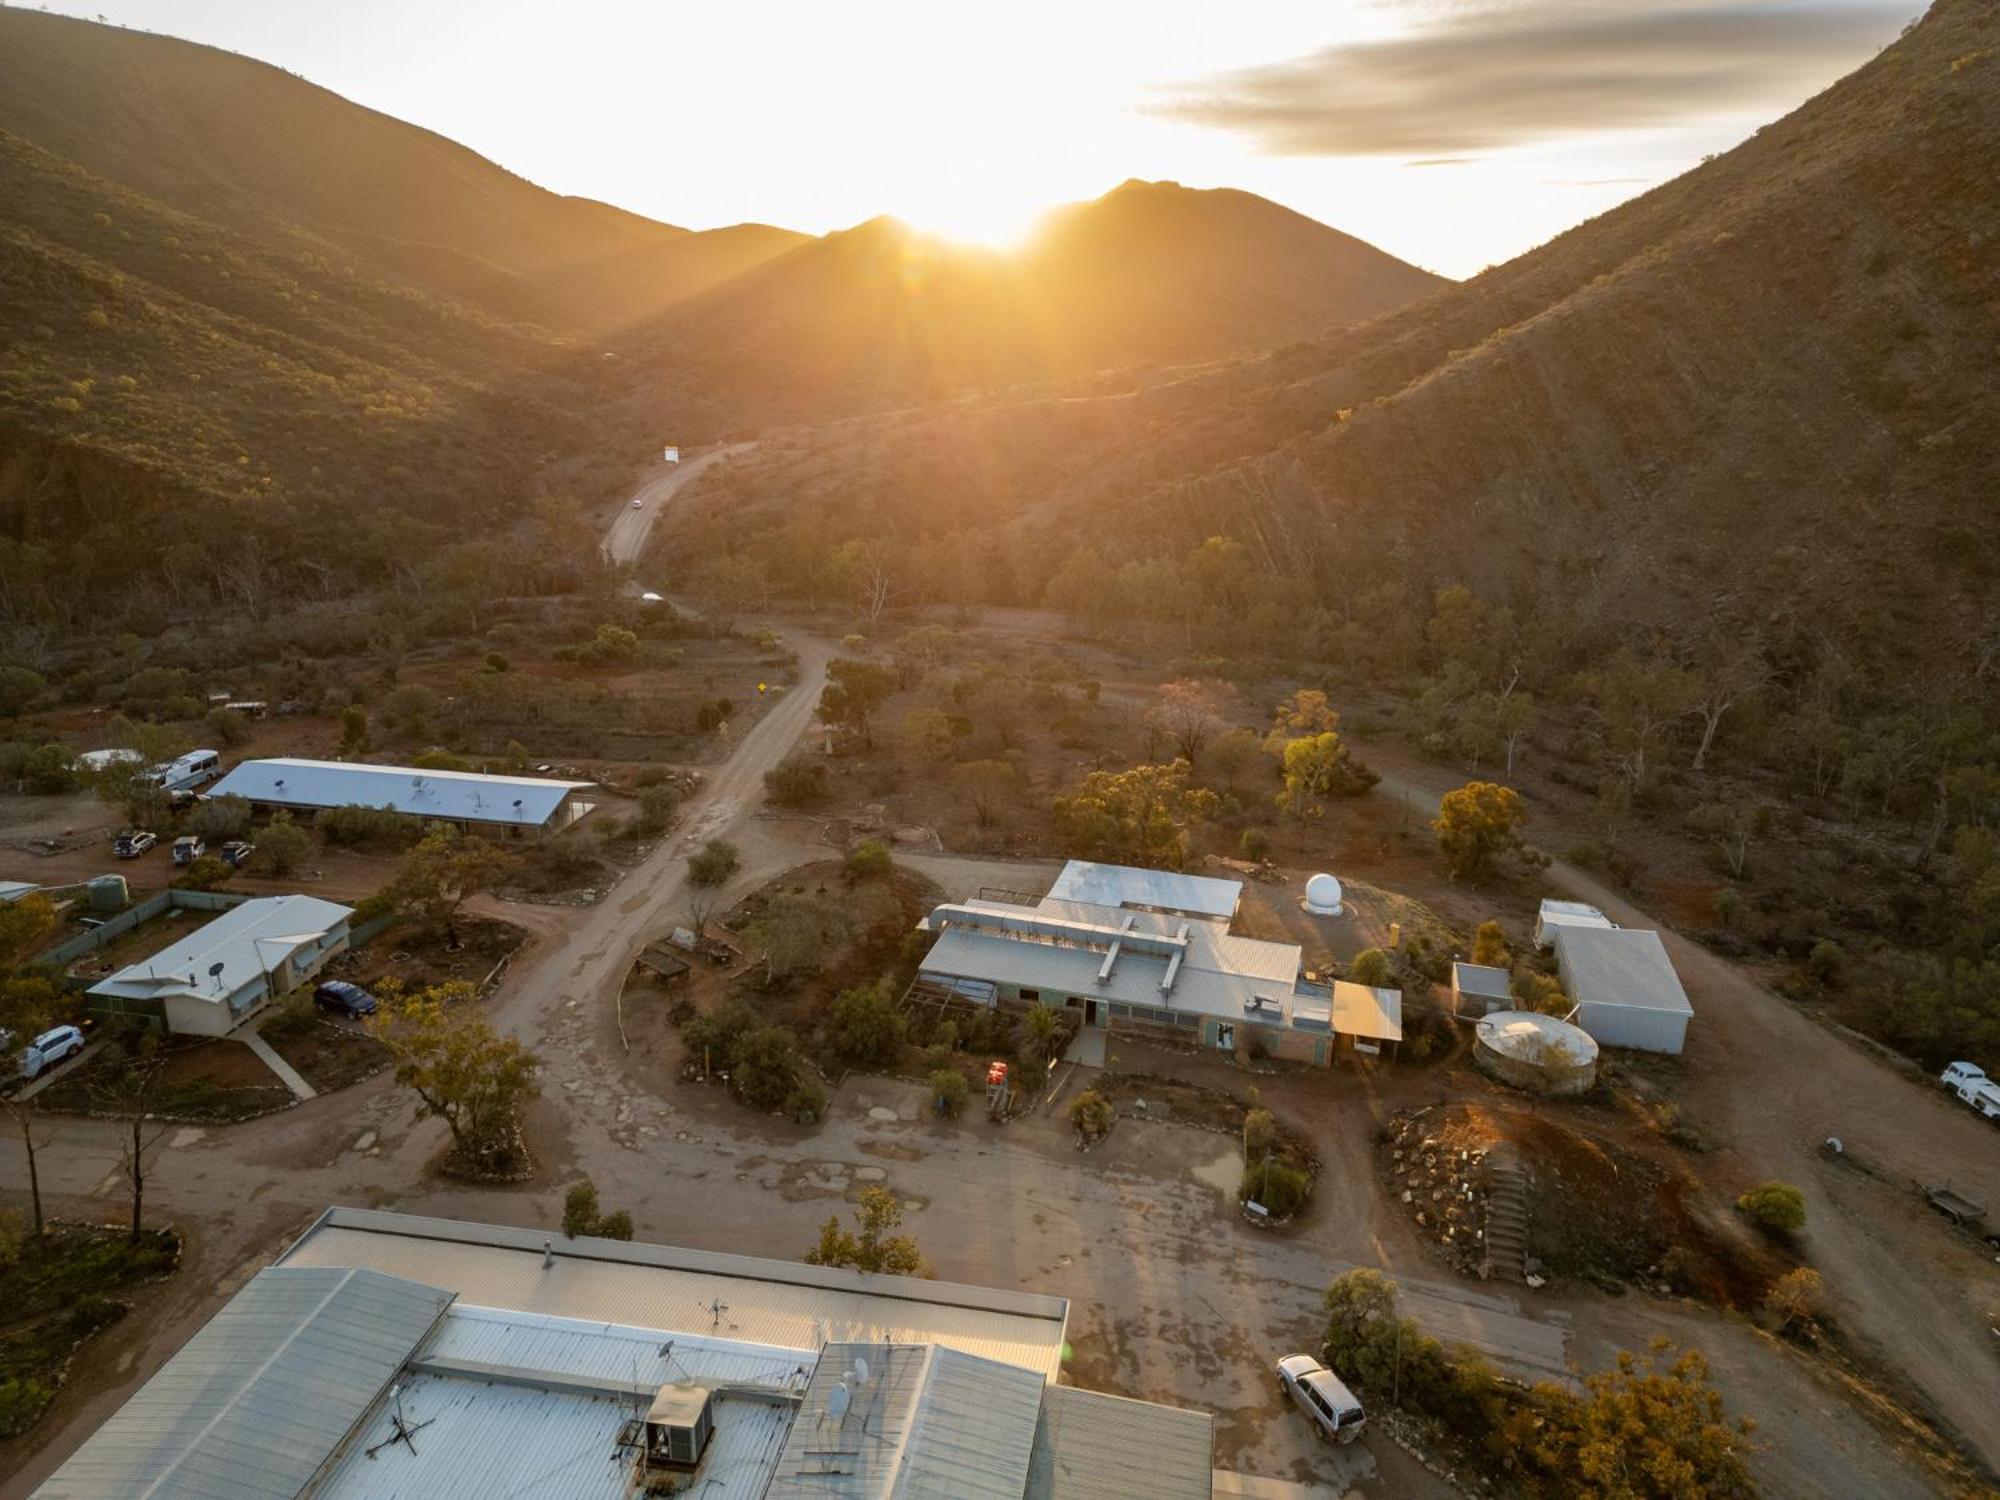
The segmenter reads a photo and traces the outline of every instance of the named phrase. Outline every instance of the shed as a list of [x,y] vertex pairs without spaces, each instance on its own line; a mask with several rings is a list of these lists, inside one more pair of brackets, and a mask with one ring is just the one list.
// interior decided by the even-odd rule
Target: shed
[[672,946],[665,942],[651,944],[642,951],[637,960],[638,966],[666,984],[684,982],[690,970],[689,964],[677,954]]
[[237,795],[259,808],[311,811],[357,806],[452,823],[471,829],[522,834],[560,831],[590,811],[595,804],[584,796],[595,788],[588,782],[291,758],[243,761],[214,786],[211,796]]
[[1563,926],[1556,929],[1555,948],[1564,988],[1578,1003],[1574,1021],[1601,1044],[1676,1055],[1681,1052],[1693,1010],[1657,932],[1651,930]]
[[1554,945],[1556,933],[1564,928],[1578,927],[1602,929],[1611,929],[1616,926],[1599,909],[1585,903],[1545,898],[1540,904],[1534,935],[1535,946],[1546,949]]
[[1454,1014],[1476,1019],[1496,1011],[1510,1010],[1514,1007],[1508,971],[1500,968],[1455,961],[1452,971],[1452,1006]]

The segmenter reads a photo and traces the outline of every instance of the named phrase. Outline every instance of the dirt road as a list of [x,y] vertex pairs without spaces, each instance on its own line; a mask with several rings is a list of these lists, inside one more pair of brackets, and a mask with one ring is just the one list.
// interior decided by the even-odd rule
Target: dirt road
[[672,466],[666,466],[625,501],[611,523],[604,544],[605,555],[615,564],[637,564],[657,516],[679,491],[710,466],[755,447],[755,443],[745,442],[716,448]]
[[[2000,1471],[2000,1353],[1989,1327],[2000,1312],[2000,1276],[1993,1265],[1922,1206],[1912,1184],[1949,1177],[1956,1186],[2000,1207],[2000,1134],[1946,1096],[1818,1023],[1740,968],[1668,928],[1587,872],[1558,862],[1549,867],[1550,882],[1598,907],[1621,926],[1657,928],[1695,1007],[1687,1045],[1684,1108],[1724,1143],[1703,1174],[1730,1195],[1773,1177],[1800,1186],[1807,1198],[1806,1253],[1826,1280],[1836,1317],[1880,1367],[1901,1377],[1972,1452]],[[1434,816],[1442,788],[1382,747],[1370,746],[1367,757],[1383,774],[1383,791],[1405,796]],[[1828,1135],[1838,1136],[1875,1175],[1826,1161],[1818,1149]]]

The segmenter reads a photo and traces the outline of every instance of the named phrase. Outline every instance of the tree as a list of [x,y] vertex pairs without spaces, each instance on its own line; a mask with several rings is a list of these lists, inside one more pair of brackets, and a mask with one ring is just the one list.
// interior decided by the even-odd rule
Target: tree
[[1263,828],[1251,827],[1243,830],[1239,838],[1239,852],[1244,859],[1260,863],[1268,856],[1271,843],[1270,834]]
[[0,719],[12,719],[26,711],[29,706],[46,688],[46,681],[40,674],[28,668],[13,664],[0,665]]
[[1274,711],[1271,727],[1265,741],[1266,748],[1275,755],[1281,755],[1285,745],[1295,738],[1310,737],[1337,731],[1340,717],[1331,707],[1327,696],[1322,690],[1301,688],[1285,698]]
[[893,871],[893,860],[888,846],[876,838],[861,841],[847,856],[844,867],[848,876],[856,880],[884,878]]
[[165,1065],[158,1055],[158,1038],[151,1036],[141,1037],[127,1066],[110,1082],[93,1090],[97,1107],[104,1113],[122,1116],[127,1123],[120,1133],[118,1169],[132,1193],[128,1243],[138,1245],[143,1232],[144,1189],[151,1166],[170,1123],[155,1117],[150,1108],[154,1087]]
[[826,1027],[826,1042],[831,1053],[837,1061],[854,1068],[893,1068],[903,1041],[907,1024],[885,980],[841,991],[830,1005]]
[[345,706],[341,711],[342,736],[336,753],[343,758],[358,756],[366,752],[369,747],[369,728],[367,712],[363,706],[357,703]]
[[[18,1078],[21,1052],[35,1037],[57,1022],[63,1011],[61,990],[47,975],[12,972],[0,977],[0,1077]],[[0,1107],[7,1109],[21,1138],[26,1162],[34,1234],[38,1242],[44,1230],[44,1214],[39,1182],[37,1152],[47,1142],[36,1134],[37,1116],[33,1097],[24,1098],[18,1090],[0,1093]],[[18,958],[32,940],[24,924],[7,934]],[[50,906],[45,897],[24,897],[24,903],[39,901],[42,907]]]
[[229,881],[236,873],[235,867],[215,855],[204,854],[190,862],[172,882],[175,887],[193,890],[215,890]]
[[500,846],[478,836],[462,834],[451,825],[437,825],[406,855],[385,892],[396,908],[413,914],[424,932],[450,937],[457,912],[465,899],[502,883],[520,867],[517,858]]
[[1795,1267],[1779,1277],[1766,1295],[1763,1308],[1781,1332],[1795,1323],[1813,1323],[1823,1310],[1825,1298],[1824,1283],[1820,1273],[1808,1267]]
[[1082,1143],[1089,1144],[1104,1137],[1115,1124],[1116,1111],[1110,1099],[1095,1089],[1083,1091],[1074,1098],[1067,1112],[1067,1119],[1077,1131]]
[[1002,759],[983,759],[963,763],[953,768],[952,780],[969,803],[980,826],[988,826],[993,822],[999,810],[1017,795],[1021,786],[1020,772],[1013,762]]
[[1254,731],[1246,728],[1235,728],[1222,734],[1208,747],[1208,765],[1221,779],[1224,786],[1233,789],[1246,769],[1257,760],[1262,750],[1262,741]]
[[1701,731],[1690,768],[1701,772],[1725,714],[1739,703],[1761,692],[1770,679],[1770,671],[1760,643],[1754,640],[1736,646],[1720,638],[1710,644],[1708,664],[1694,672],[1691,683],[1692,709],[1701,722]]
[[1503,928],[1496,919],[1486,919],[1476,929],[1470,962],[1475,965],[1505,968],[1510,964],[1510,947]]
[[261,871],[275,877],[288,876],[298,869],[312,853],[315,846],[310,834],[295,824],[289,814],[281,813],[275,815],[257,839],[254,861]]
[[1166,737],[1182,758],[1192,765],[1198,758],[1202,747],[1222,725],[1221,716],[1236,692],[1232,686],[1218,680],[1179,679],[1164,684],[1157,689],[1154,704],[1148,712],[1148,722]]
[[1587,1376],[1582,1400],[1545,1386],[1534,1393],[1547,1425],[1535,1448],[1538,1465],[1569,1494],[1592,1500],[1747,1500],[1757,1492],[1741,1460],[1750,1423],[1729,1421],[1702,1354],[1692,1349],[1680,1350],[1664,1367],[1660,1362],[1673,1347],[1666,1339],[1655,1339],[1648,1358],[1620,1350],[1615,1370]]
[[861,736],[864,745],[872,748],[872,717],[898,684],[894,671],[884,666],[852,658],[837,658],[827,668],[827,683],[822,692],[818,712],[825,723],[851,728]]
[[856,1228],[852,1232],[841,1224],[838,1215],[830,1216],[822,1228],[819,1240],[802,1258],[811,1265],[851,1268],[872,1273],[917,1276],[928,1274],[920,1250],[912,1237],[894,1233],[902,1224],[902,1204],[887,1188],[872,1185],[864,1190],[855,1216]]
[[934,766],[950,754],[955,737],[950,717],[940,709],[933,707],[920,707],[910,711],[903,719],[900,734],[902,745],[911,758],[926,766]]
[[934,1070],[929,1076],[929,1086],[938,1112],[946,1118],[957,1118],[962,1112],[969,1096],[970,1087],[963,1073],[953,1067]]
[[207,798],[196,805],[187,822],[188,831],[193,832],[211,844],[240,839],[250,830],[251,808],[247,799],[233,794]]
[[417,1094],[420,1118],[438,1117],[447,1124],[457,1155],[470,1165],[502,1164],[511,1152],[511,1134],[522,1106],[539,1095],[539,1060],[515,1038],[500,1035],[476,1009],[474,988],[461,980],[406,995],[387,990],[367,1027],[390,1050],[396,1082]]
[[1636,788],[1647,782],[1649,750],[1673,723],[1688,713],[1697,689],[1687,673],[1663,661],[1643,660],[1628,650],[1620,653],[1606,668],[1581,678],[1582,692],[1592,703],[1610,749],[1620,757],[1625,778]]
[[1301,820],[1321,814],[1325,798],[1359,796],[1379,782],[1379,774],[1351,756],[1340,736],[1332,731],[1286,741],[1281,752],[1285,787],[1276,799],[1277,806]]
[[765,773],[764,781],[768,798],[778,806],[789,808],[811,807],[823,799],[827,790],[827,775],[825,766],[816,762],[794,759],[786,762]]
[[1454,879],[1476,879],[1490,872],[1499,856],[1510,854],[1531,867],[1545,864],[1547,859],[1527,844],[1521,832],[1529,817],[1520,796],[1510,788],[1489,782],[1473,781],[1443,796],[1439,815],[1432,824],[1447,869]]
[[1394,967],[1388,957],[1380,948],[1369,948],[1358,952],[1349,967],[1349,979],[1354,983],[1372,987],[1389,987],[1395,983]]
[[745,929],[745,936],[764,953],[766,986],[788,978],[799,970],[818,971],[828,954],[852,934],[852,922],[840,908],[805,896],[782,895],[770,901],[762,915]]
[[723,839],[710,839],[688,859],[688,879],[692,885],[699,887],[720,887],[734,877],[741,867],[741,856],[735,845]]
[[607,1215],[600,1211],[598,1192],[592,1180],[586,1177],[570,1187],[565,1193],[562,1226],[566,1238],[593,1237],[630,1241],[633,1236],[634,1227],[629,1211],[620,1210]]
[[1037,1002],[1024,1013],[1022,1019],[1023,1047],[1030,1059],[1044,1065],[1051,1060],[1061,1040],[1063,1029],[1057,1011]]
[[54,928],[57,916],[55,908],[48,896],[37,891],[0,906],[0,968],[10,968],[20,963],[36,950]]
[[1755,841],[1768,833],[1771,823],[1770,809],[1765,804],[1712,802],[1694,807],[1687,815],[1687,824],[1691,830],[1709,839],[1719,858],[1734,879],[1741,880],[1745,871],[1749,851]]
[[1781,1236],[1788,1236],[1803,1228],[1807,1217],[1803,1193],[1795,1186],[1772,1179],[1754,1188],[1737,1198],[1736,1206],[1754,1223],[1768,1232]]
[[1054,800],[1056,828],[1078,855],[1104,857],[1135,865],[1178,868],[1187,860],[1191,833],[1218,812],[1220,803],[1214,792],[1189,786],[1189,762],[1178,760],[1166,765],[1140,765],[1122,772],[1099,771],[1088,774],[1074,793]]

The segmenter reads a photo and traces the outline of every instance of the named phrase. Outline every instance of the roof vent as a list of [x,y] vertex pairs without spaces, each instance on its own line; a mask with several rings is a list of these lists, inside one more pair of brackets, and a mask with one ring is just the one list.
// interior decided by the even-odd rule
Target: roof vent
[[644,1466],[649,1470],[691,1470],[699,1466],[714,1432],[710,1391],[698,1385],[683,1383],[661,1387],[645,1420]]

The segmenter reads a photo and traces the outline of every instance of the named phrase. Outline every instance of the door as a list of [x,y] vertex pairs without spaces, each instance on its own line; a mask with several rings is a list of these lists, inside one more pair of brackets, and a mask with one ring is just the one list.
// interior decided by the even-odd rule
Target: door
[[1215,1032],[1215,1045],[1218,1050],[1234,1051],[1234,1026],[1230,1023],[1218,1023]]
[[1103,1025],[1103,1011],[1101,1003],[1095,999],[1087,999],[1086,1004],[1086,1024],[1095,1027]]

